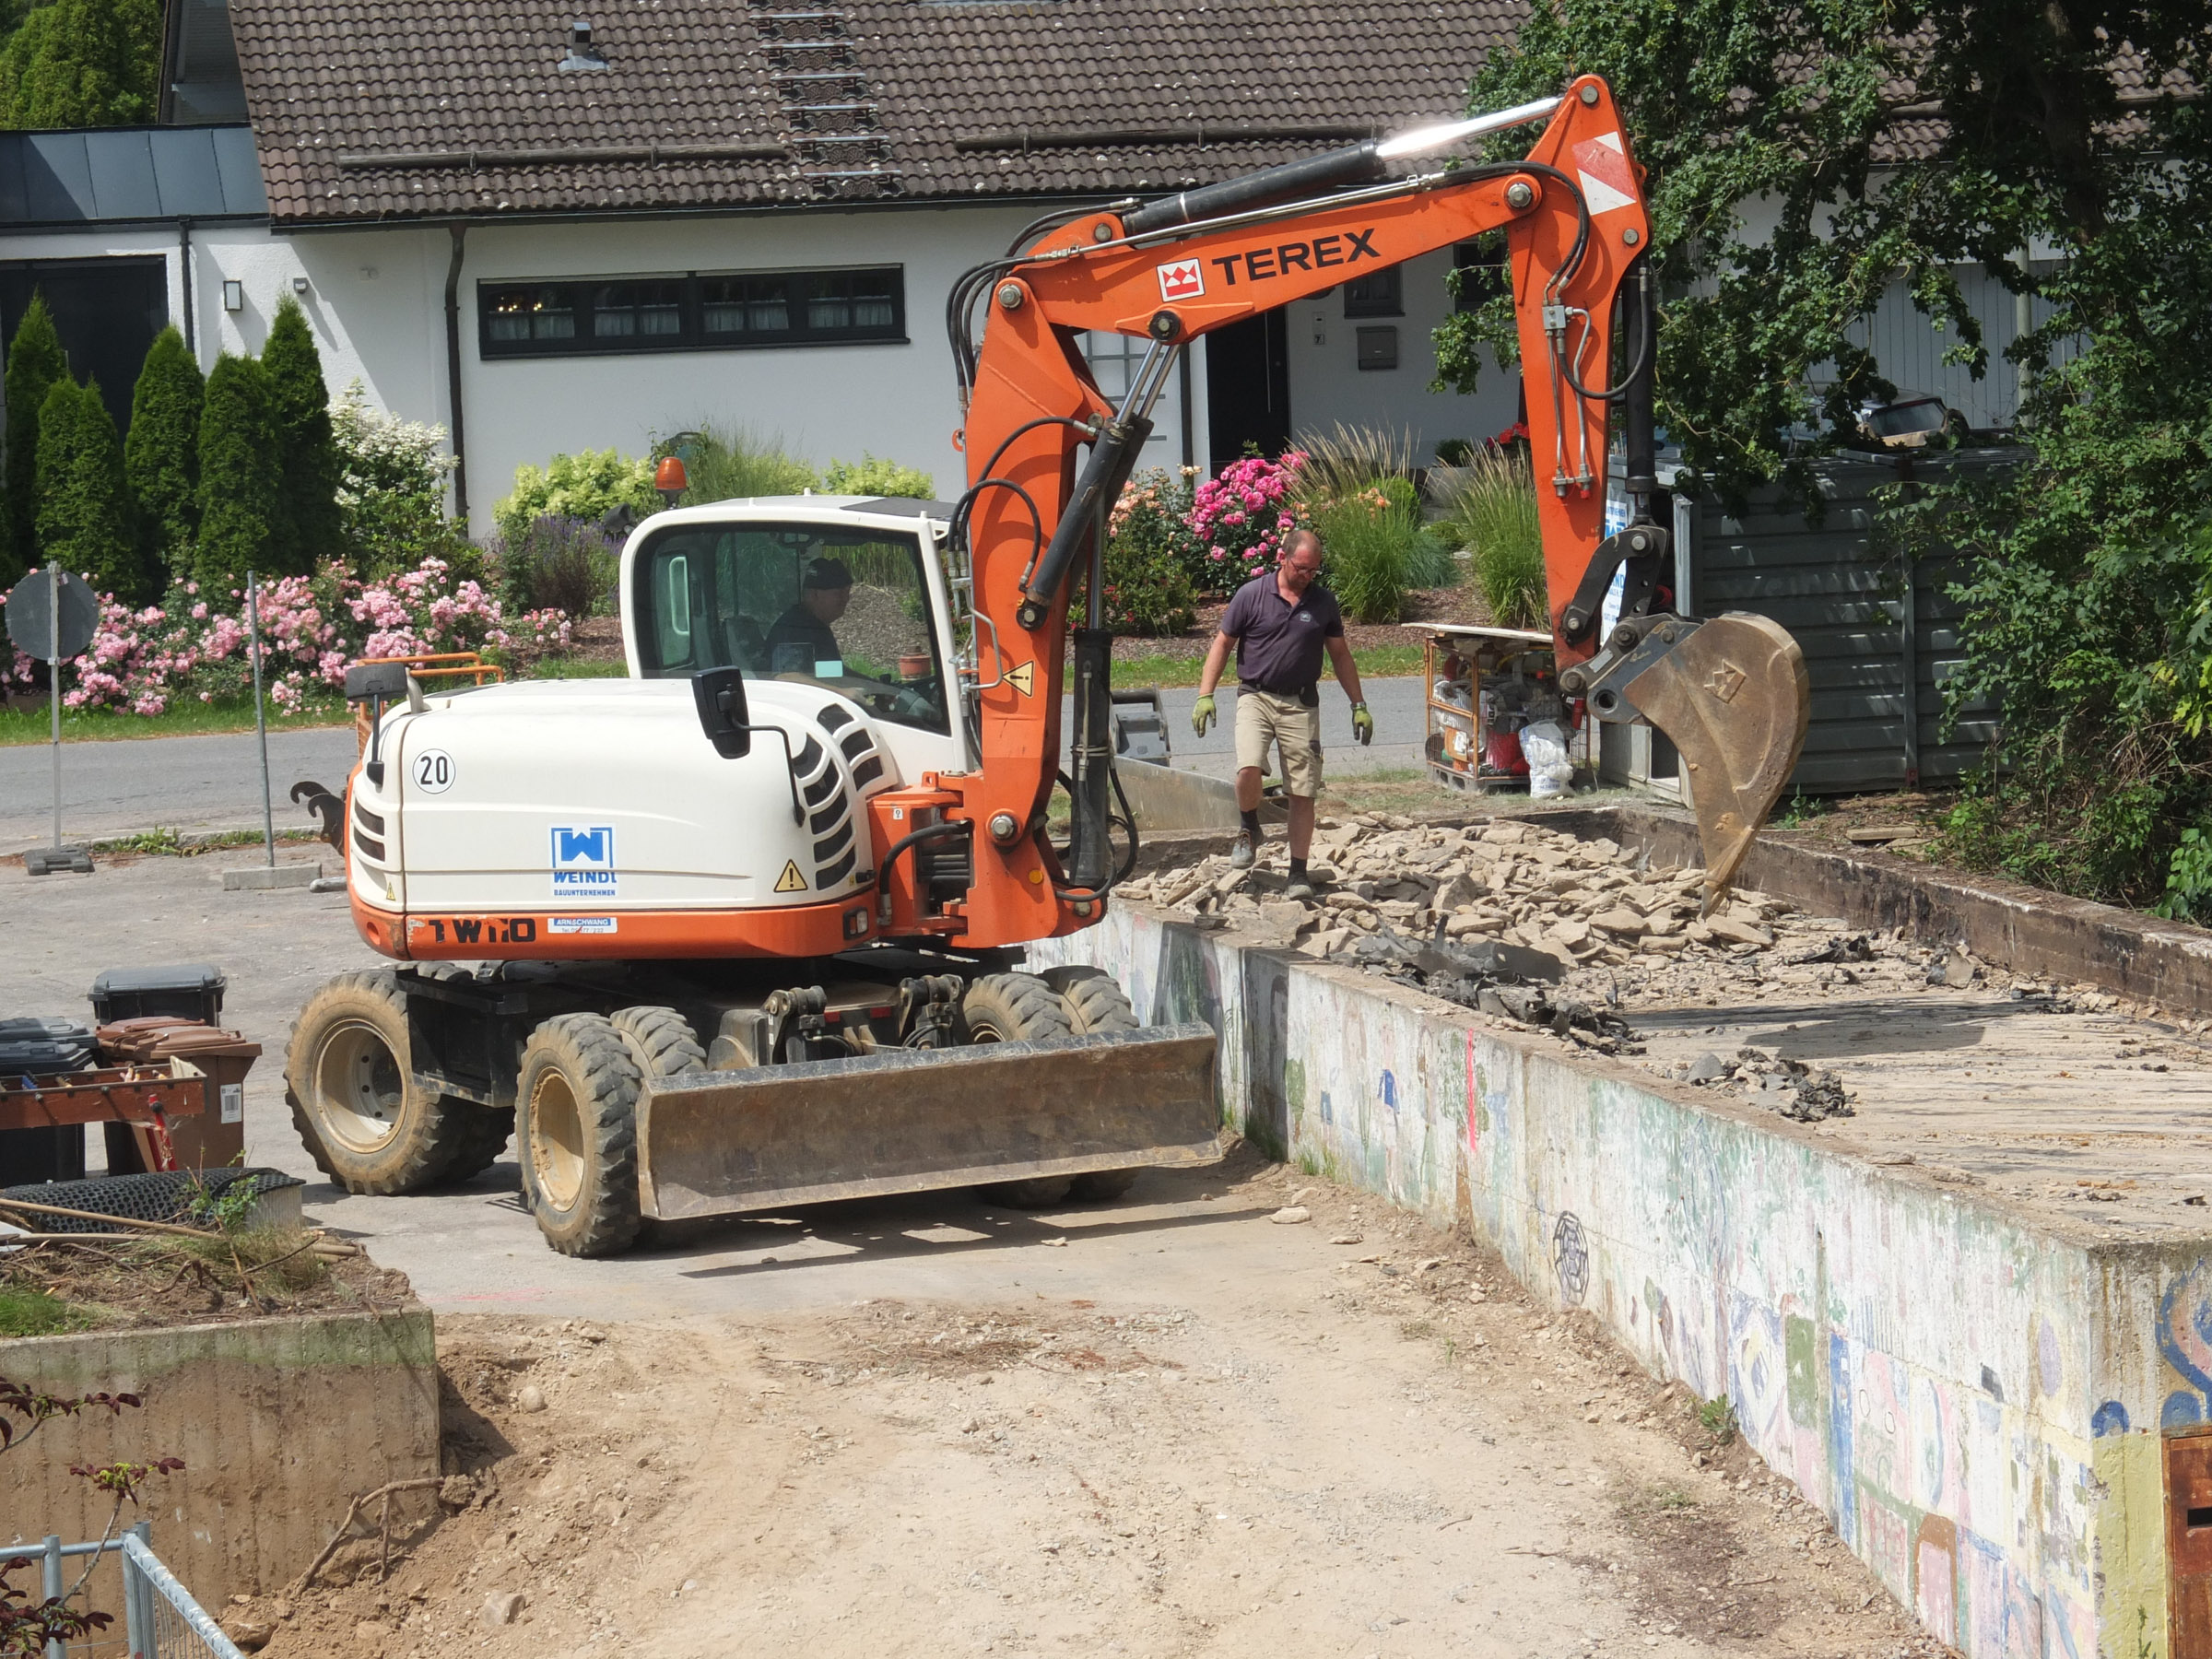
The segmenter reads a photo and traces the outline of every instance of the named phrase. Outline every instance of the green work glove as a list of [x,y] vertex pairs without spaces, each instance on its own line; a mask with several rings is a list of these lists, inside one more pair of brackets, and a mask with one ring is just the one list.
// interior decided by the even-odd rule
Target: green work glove
[[1218,718],[1215,699],[1211,693],[1203,693],[1196,699],[1192,714],[1193,732],[1203,737]]
[[1359,743],[1364,746],[1371,744],[1374,734],[1374,721],[1365,701],[1357,701],[1352,706],[1351,715],[1353,729]]

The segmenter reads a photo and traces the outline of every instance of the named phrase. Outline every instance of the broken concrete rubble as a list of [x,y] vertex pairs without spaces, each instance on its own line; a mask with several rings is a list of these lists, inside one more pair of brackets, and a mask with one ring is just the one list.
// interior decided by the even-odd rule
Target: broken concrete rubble
[[[1233,870],[1220,853],[1157,868],[1115,889],[1118,899],[1164,909],[1187,922],[1397,979],[1494,1019],[1552,1031],[1563,1041],[1609,1053],[1638,1053],[1630,1024],[1636,1011],[1812,997],[1842,990],[1911,994],[1982,983],[2073,1007],[2065,987],[1994,972],[1955,946],[1888,932],[1850,932],[1841,918],[1799,915],[1789,902],[1757,891],[1736,891],[1714,915],[1700,915],[1703,870],[1654,864],[1608,839],[1582,840],[1525,818],[1433,825],[1390,814],[1364,813],[1320,820],[1310,863],[1313,900],[1286,899],[1287,850],[1279,841],[1264,844],[1251,870]],[[1807,1122],[1849,1112],[1848,1100],[1816,1077],[1771,1073],[1779,1078],[1761,1101]]]
[[1727,1088],[1795,1121],[1809,1123],[1855,1115],[1850,1094],[1836,1073],[1826,1068],[1813,1069],[1789,1057],[1750,1046],[1740,1047],[1733,1063],[1709,1052],[1668,1070],[1667,1075],[1693,1085]]

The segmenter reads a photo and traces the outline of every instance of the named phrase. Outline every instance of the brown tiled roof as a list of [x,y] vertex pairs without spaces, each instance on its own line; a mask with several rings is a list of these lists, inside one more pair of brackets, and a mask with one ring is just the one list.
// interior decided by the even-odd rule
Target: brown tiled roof
[[[232,21],[273,218],[278,224],[673,210],[855,200],[970,200],[1175,189],[1310,154],[1364,134],[1460,115],[1470,75],[1525,13],[1524,0],[1221,0],[1182,5],[1140,0],[231,0]],[[588,19],[606,70],[561,73],[571,17]]]

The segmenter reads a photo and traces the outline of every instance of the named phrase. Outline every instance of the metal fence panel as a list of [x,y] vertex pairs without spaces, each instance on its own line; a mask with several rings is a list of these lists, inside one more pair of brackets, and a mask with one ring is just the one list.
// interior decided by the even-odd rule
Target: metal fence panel
[[142,1523],[124,1537],[126,1613],[131,1659],[244,1659],[242,1654],[208,1615],[160,1561],[147,1541],[147,1526]]

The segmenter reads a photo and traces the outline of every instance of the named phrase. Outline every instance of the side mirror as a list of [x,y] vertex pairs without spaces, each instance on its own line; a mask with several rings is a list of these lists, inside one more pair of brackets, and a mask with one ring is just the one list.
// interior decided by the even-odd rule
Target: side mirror
[[748,756],[751,746],[751,728],[742,670],[732,666],[702,670],[691,681],[701,730],[723,759],[741,759]]

